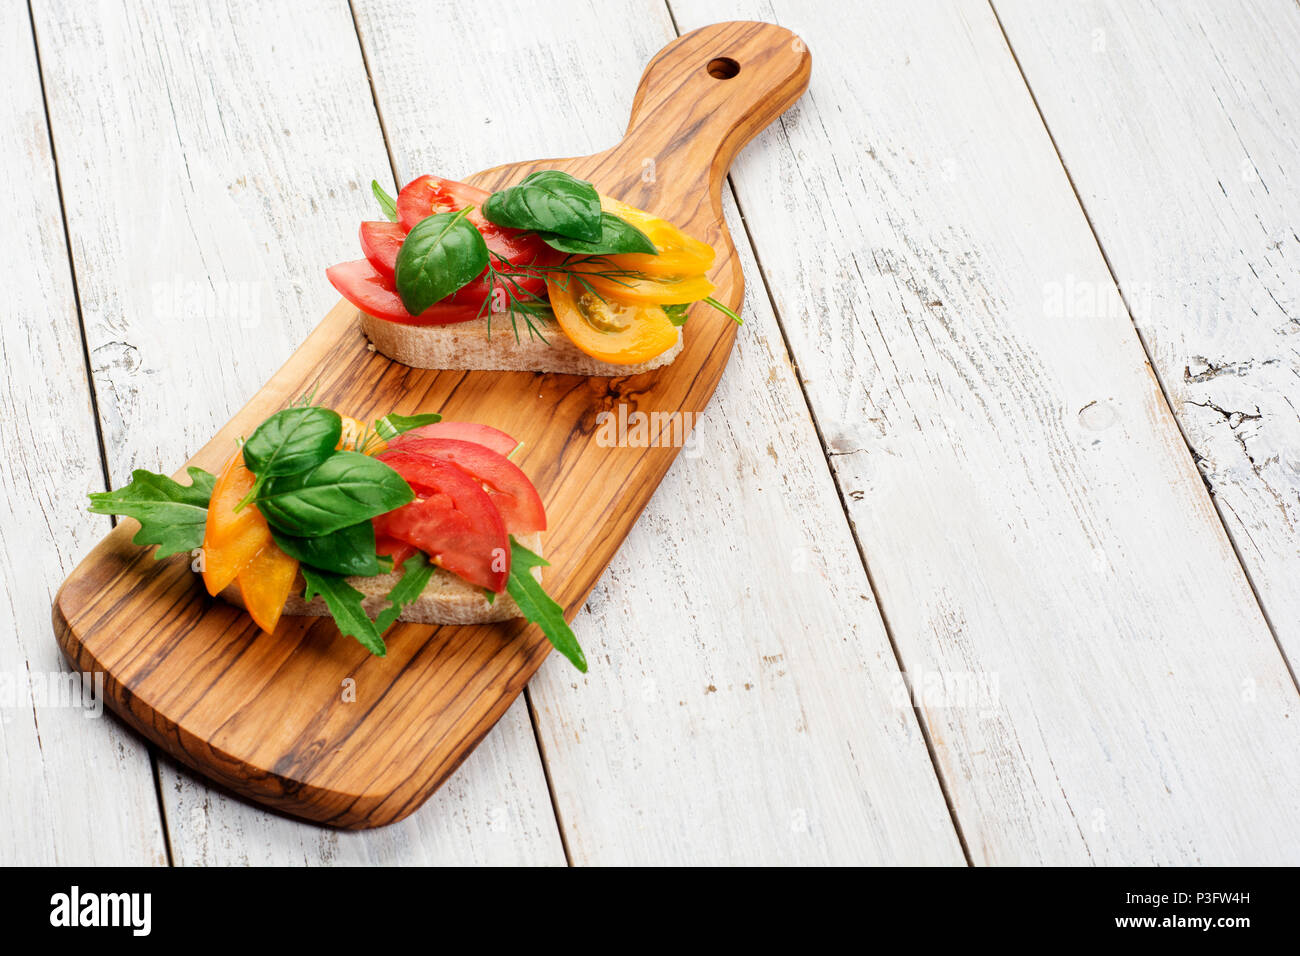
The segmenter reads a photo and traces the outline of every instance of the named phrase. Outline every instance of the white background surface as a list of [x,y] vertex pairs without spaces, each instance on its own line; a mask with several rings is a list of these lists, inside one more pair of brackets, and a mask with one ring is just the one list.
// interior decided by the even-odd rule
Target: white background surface
[[[3,279],[11,304],[0,330],[4,448],[0,623],[0,863],[1231,863],[1300,863],[1300,716],[1291,662],[1300,652],[1300,9],[1293,3],[761,3],[702,0],[456,4],[352,0],[241,4],[38,1],[0,4]],[[382,830],[342,834],[272,815],[215,791],[116,724],[33,702],[28,686],[62,667],[48,620],[54,589],[109,525],[85,512],[85,493],[124,483],[135,466],[171,472],[268,378],[336,299],[323,267],[355,256],[357,222],[374,216],[369,179],[391,186],[427,171],[455,178],[512,159],[592,152],[618,140],[643,64],[678,32],[723,19],[767,19],[797,31],[814,55],[810,92],[740,155],[725,202],[748,278],[746,328],[699,434],[701,455],[680,457],[574,626],[593,666],[582,678],[556,655],[449,784],[407,821]]]

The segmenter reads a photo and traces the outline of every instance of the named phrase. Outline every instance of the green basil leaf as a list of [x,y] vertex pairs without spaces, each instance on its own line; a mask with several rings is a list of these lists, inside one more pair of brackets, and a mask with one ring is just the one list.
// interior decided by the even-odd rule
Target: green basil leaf
[[375,626],[381,634],[398,619],[402,609],[420,596],[433,574],[434,567],[422,552],[417,552],[404,560],[402,577],[389,592],[388,597],[390,605],[379,614],[375,621]]
[[395,285],[405,307],[413,315],[418,315],[438,301],[453,293],[473,280],[486,269],[489,259],[487,247],[482,235],[466,217],[470,206],[459,211],[434,214],[420,221],[407,235],[398,253],[396,262]]
[[215,476],[199,468],[187,468],[191,485],[183,486],[169,477],[139,469],[133,471],[131,482],[117,490],[89,494],[91,513],[129,516],[140,522],[141,527],[132,540],[137,546],[158,545],[155,558],[160,559],[184,551],[191,551],[202,546],[209,502],[215,483]]
[[274,413],[254,431],[243,446],[244,463],[260,480],[307,470],[319,464],[332,454],[341,439],[342,419],[335,411],[316,406],[296,406]]
[[689,308],[689,304],[669,304],[662,307],[669,320],[673,325],[678,327],[683,326],[686,322],[688,317],[687,313]]
[[383,213],[390,222],[396,222],[398,219],[395,200],[380,185],[376,180],[372,180],[371,189]]
[[584,255],[609,255],[627,253],[639,253],[657,255],[658,251],[649,238],[637,228],[611,213],[601,212],[601,237],[593,243],[549,232],[539,233],[540,237],[552,248],[566,253]]
[[305,565],[300,568],[306,583],[303,600],[310,601],[316,596],[322,597],[342,636],[354,636],[372,654],[382,657],[386,655],[386,648],[380,631],[366,613],[362,604],[364,595],[352,586],[341,576],[327,572],[319,571]]
[[492,194],[483,204],[483,214],[489,221],[505,227],[552,233],[589,242],[598,242],[602,236],[602,217],[599,197],[592,184],[556,170],[534,172],[517,185]]
[[531,573],[531,569],[538,566],[549,566],[548,562],[520,544],[511,536],[511,567],[507,584],[507,591],[519,607],[524,617],[531,622],[538,624],[552,645],[581,672],[587,673],[588,667],[585,656],[570,627],[564,619],[562,609],[545,591]]
[[321,463],[308,471],[270,478],[255,498],[258,507],[271,525],[284,533],[305,537],[324,535],[394,509],[412,500],[414,493],[404,479],[389,466],[374,458],[352,451],[335,451]]
[[323,535],[306,537],[285,534],[273,528],[272,535],[277,546],[288,555],[313,568],[345,575],[373,576],[379,574],[381,570],[376,550],[374,526],[371,521],[365,520]]
[[375,431],[381,438],[388,440],[412,429],[441,421],[441,415],[434,413],[430,413],[411,416],[404,416],[391,413],[375,422]]

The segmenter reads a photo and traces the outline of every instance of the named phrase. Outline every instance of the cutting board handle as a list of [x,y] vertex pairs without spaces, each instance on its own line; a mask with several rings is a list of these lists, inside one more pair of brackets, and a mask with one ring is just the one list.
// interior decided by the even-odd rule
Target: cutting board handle
[[[644,70],[632,107],[628,130],[622,142],[606,155],[624,168],[642,168],[642,181],[648,184],[671,177],[674,192],[694,196],[706,191],[717,201],[731,162],[745,144],[793,104],[808,86],[812,59],[804,42],[791,31],[770,23],[737,21],[710,25],[685,34],[663,48]],[[698,180],[687,185],[680,176]]]

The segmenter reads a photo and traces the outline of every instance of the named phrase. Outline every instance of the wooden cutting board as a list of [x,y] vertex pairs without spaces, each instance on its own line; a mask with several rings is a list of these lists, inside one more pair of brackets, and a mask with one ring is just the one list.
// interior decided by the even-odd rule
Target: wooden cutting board
[[[235,792],[291,814],[332,826],[362,828],[394,823],[414,811],[449,777],[512,703],[551,649],[540,630],[523,622],[453,627],[399,624],[387,634],[388,657],[374,658],[326,618],[284,618],[274,635],[263,634],[241,610],[208,597],[184,554],[162,561],[130,541],[138,526],[127,518],[70,574],[53,603],[54,629],[63,652],[78,670],[105,673],[106,702],[126,722],[176,758]],[[738,331],[732,322],[708,307],[692,308],[682,353],[671,366],[635,377],[599,378],[526,373],[430,371],[405,368],[369,350],[352,306],[340,301],[268,384],[188,463],[214,472],[261,420],[313,387],[320,403],[367,421],[386,413],[440,412],[445,418],[489,423],[523,440],[517,461],[538,487],[547,509],[544,585],[573,619],[680,449],[667,439],[660,447],[637,447],[637,412],[648,415],[650,433],[680,423],[689,429],[716,389]],[[794,33],[770,24],[732,21],[703,28],[669,43],[649,64],[640,82],[623,142],[604,152],[579,158],[522,162],[464,178],[489,190],[510,184],[536,169],[559,168],[591,181],[603,192],[664,217],[716,248],[715,297],[740,311],[744,278],[723,218],[720,189],[738,149],[795,102],[809,82],[811,57]],[[612,447],[600,436],[599,413],[626,414],[633,443]],[[590,680],[601,680],[602,661],[593,659]]]

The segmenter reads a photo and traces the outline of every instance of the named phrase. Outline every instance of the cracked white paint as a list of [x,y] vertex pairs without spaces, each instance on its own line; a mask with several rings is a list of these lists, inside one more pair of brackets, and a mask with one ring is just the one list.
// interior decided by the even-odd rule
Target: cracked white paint
[[[1076,4],[1060,10],[1018,0],[1000,0],[995,4],[1148,347],[1158,374],[1292,668],[1300,666],[1300,164],[1300,10],[1294,4],[1187,2],[1172,8],[1158,3]],[[1097,30],[1107,38],[1099,53],[1088,40]]]

